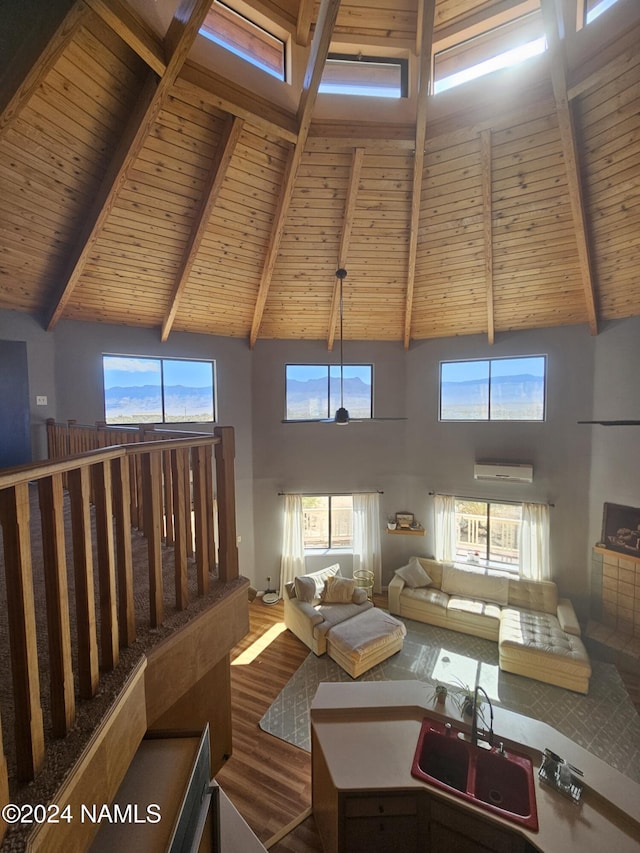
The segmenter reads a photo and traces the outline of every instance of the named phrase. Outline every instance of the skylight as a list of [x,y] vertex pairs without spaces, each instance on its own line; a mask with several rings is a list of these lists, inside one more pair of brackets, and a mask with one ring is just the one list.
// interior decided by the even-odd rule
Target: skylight
[[589,1],[586,14],[586,23],[589,24],[614,5],[618,1],[616,0],[593,0]]
[[471,80],[476,79],[494,71],[510,67],[535,56],[542,54],[547,49],[546,38],[543,36],[531,42],[500,54],[466,69],[436,81],[434,85],[434,93],[439,93]]
[[547,47],[541,10],[539,7],[497,25],[491,26],[483,32],[471,34],[460,33],[459,42],[444,44],[439,50],[437,44],[434,59],[434,93],[439,93],[498,70],[508,68],[543,53]]
[[285,81],[285,42],[219,0],[214,0],[210,9],[200,30],[201,35],[231,52],[278,79]]
[[392,98],[406,97],[408,85],[408,64],[406,59],[333,54],[328,55],[318,92],[326,94],[340,94]]

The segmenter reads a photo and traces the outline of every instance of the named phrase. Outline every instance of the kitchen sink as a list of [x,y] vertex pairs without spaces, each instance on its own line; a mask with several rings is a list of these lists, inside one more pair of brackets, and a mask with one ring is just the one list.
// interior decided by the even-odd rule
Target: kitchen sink
[[511,750],[484,749],[471,743],[462,731],[448,724],[426,718],[423,722],[415,753],[411,772],[414,777],[511,821],[536,831],[538,826],[533,767],[531,760],[528,756]]

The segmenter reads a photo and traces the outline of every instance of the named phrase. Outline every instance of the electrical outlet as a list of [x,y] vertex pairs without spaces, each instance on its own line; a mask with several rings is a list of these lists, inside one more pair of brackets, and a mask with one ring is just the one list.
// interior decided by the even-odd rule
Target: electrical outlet
[[242,540],[242,538],[239,534],[237,537],[237,545],[240,545]]
[[36,396],[36,405],[39,406],[46,406],[47,404],[47,396]]

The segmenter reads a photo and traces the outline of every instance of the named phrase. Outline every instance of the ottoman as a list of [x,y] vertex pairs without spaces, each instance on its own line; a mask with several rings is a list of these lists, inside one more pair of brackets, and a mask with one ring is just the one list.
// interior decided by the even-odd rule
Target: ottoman
[[586,649],[580,638],[563,630],[555,616],[546,613],[508,608],[502,608],[500,620],[499,643],[499,665],[502,670],[525,676],[582,693],[588,693],[591,668]]
[[404,624],[387,613],[377,608],[372,608],[333,627],[327,632],[327,654],[353,678],[355,678],[402,649],[406,628]]

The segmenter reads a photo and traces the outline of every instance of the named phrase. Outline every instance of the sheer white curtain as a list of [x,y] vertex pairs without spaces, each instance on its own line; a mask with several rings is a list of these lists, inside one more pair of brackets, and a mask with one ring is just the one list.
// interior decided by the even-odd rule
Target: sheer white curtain
[[297,494],[285,494],[284,499],[284,517],[280,580],[280,596],[284,595],[284,587],[287,582],[293,581],[295,577],[305,574],[304,539],[302,496]]
[[522,508],[522,517],[520,547],[520,577],[536,580],[547,580],[551,579],[549,544],[549,507],[546,505],[530,503],[523,503]]
[[354,569],[359,568],[370,570],[374,576],[374,591],[381,592],[381,544],[379,494],[375,493],[353,494],[353,537]]
[[455,497],[446,495],[434,495],[435,519],[434,547],[436,560],[444,562],[454,562],[456,552],[456,534]]

